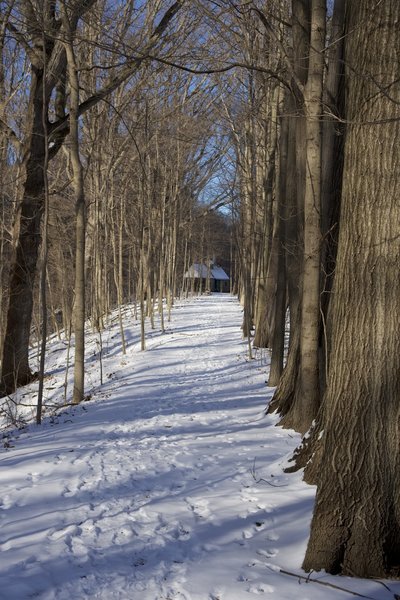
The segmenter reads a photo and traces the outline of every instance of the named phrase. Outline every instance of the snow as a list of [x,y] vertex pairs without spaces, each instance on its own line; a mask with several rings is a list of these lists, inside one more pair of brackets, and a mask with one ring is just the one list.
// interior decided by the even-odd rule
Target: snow
[[[249,362],[240,333],[241,309],[235,298],[220,294],[186,300],[176,306],[167,332],[151,331],[146,352],[140,352],[139,329],[128,306],[125,311],[126,332],[129,343],[126,357],[121,354],[116,318],[104,334],[104,384],[100,386],[98,338],[91,334],[87,348],[87,377],[91,390],[91,401],[46,417],[42,425],[7,431],[4,449],[0,451],[1,526],[0,599],[13,600],[36,598],[44,600],[244,600],[258,596],[280,600],[330,600],[354,597],[350,591],[378,600],[392,599],[400,590],[400,583],[332,577],[323,573],[311,574],[311,579],[345,588],[346,592],[281,573],[287,571],[305,577],[300,567],[305,552],[315,490],[301,481],[301,473],[286,475],[282,470],[300,438],[296,433],[276,427],[276,417],[264,416],[264,408],[273,391],[265,386],[267,371],[266,351]],[[55,340],[49,345],[48,378],[46,382],[46,402],[53,405],[62,401],[66,359],[65,343]],[[26,405],[35,399],[34,385],[18,392]]]
[[213,278],[217,280],[223,280],[228,281],[229,277],[225,272],[222,267],[215,265],[213,265],[211,269],[211,273],[212,277]]
[[199,264],[195,263],[187,271],[184,276],[187,278],[200,278],[207,279],[207,278],[224,281],[229,281],[229,276],[225,272],[222,267],[213,264],[209,268],[203,264]]
[[194,263],[188,270],[185,274],[184,276],[187,278],[207,278],[209,275],[211,279],[211,269],[208,269],[206,265],[202,264],[200,264]]

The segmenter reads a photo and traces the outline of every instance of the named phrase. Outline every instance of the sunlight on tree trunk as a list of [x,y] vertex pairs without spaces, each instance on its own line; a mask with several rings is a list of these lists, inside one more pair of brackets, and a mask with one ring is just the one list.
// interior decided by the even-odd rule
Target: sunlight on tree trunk
[[400,258],[400,224],[398,202],[400,194],[400,152],[399,148],[400,120],[391,120],[400,100],[398,57],[400,43],[396,24],[400,19],[400,4],[393,0],[372,6],[365,0],[348,6],[346,47],[348,84],[347,107],[348,131],[345,150],[344,178],[338,252],[332,311],[332,351],[325,401],[323,451],[316,502],[304,568],[364,577],[398,576],[400,559],[400,524],[398,501],[400,491],[398,401],[400,386],[400,345],[398,331],[400,287],[398,273]]

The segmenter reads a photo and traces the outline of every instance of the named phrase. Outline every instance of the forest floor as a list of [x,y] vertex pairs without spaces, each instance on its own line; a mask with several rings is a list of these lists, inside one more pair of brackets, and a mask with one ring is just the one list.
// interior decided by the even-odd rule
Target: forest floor
[[[240,337],[241,309],[236,299],[224,294],[190,299],[176,305],[166,332],[151,330],[145,352],[140,352],[139,328],[128,306],[124,314],[128,347],[123,357],[116,314],[103,334],[103,386],[100,382],[99,338],[91,334],[87,347],[87,383],[92,399],[75,408],[48,412],[42,424],[5,429],[0,457],[0,600],[82,600],[88,598],[107,600],[244,600],[259,595],[279,600],[341,600],[359,595],[377,600],[393,599],[400,591],[400,583],[334,577],[314,572],[307,583],[300,568],[306,547],[315,489],[302,483],[301,473],[286,475],[282,470],[300,439],[296,433],[276,427],[276,417],[263,415],[273,390],[266,388],[268,352],[258,352],[253,360],[246,358],[246,345]],[[49,345],[45,404],[52,405],[62,402],[67,356],[66,341],[54,338]],[[18,392],[19,401],[28,405],[36,399],[37,383]],[[22,416],[10,401],[7,406],[16,419]],[[29,421],[33,411],[25,407],[24,418]]]

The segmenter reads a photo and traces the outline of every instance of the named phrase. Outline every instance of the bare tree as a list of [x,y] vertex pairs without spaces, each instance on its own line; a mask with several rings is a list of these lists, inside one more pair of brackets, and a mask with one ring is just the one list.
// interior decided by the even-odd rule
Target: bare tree
[[[10,298],[4,344],[2,364],[2,382],[4,391],[8,392],[32,379],[28,357],[28,351],[33,302],[32,290],[35,277],[43,209],[43,164],[45,151],[42,114],[46,113],[48,120],[53,110],[56,118],[49,126],[50,159],[56,155],[70,129],[70,115],[65,114],[65,95],[63,91],[67,63],[64,42],[66,36],[62,21],[58,19],[55,2],[44,2],[43,8],[24,1],[16,9],[21,5],[21,11],[11,15],[6,26],[21,46],[30,62],[31,82],[25,130],[26,159],[24,165],[26,176],[19,220],[19,233],[15,260],[12,266],[10,281]],[[111,94],[123,82],[130,78],[148,58],[149,54],[157,45],[174,16],[181,7],[182,2],[177,0],[163,15],[140,51],[136,56],[128,58],[124,64],[112,74],[101,89],[93,91],[79,106],[80,115]],[[70,24],[71,35],[75,36],[80,19],[94,6],[95,0],[84,2],[78,0],[71,5]],[[48,68],[45,78],[43,60],[43,43]],[[52,101],[55,90],[57,94],[53,107]]]

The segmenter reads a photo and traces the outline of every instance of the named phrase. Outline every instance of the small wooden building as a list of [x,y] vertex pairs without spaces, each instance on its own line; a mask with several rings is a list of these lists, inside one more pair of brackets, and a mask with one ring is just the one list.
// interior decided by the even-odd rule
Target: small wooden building
[[193,264],[184,275],[184,279],[188,280],[188,287],[193,289],[195,291],[203,291],[228,293],[230,290],[230,279],[222,267],[219,266],[212,262],[207,266],[206,264],[196,263]]

